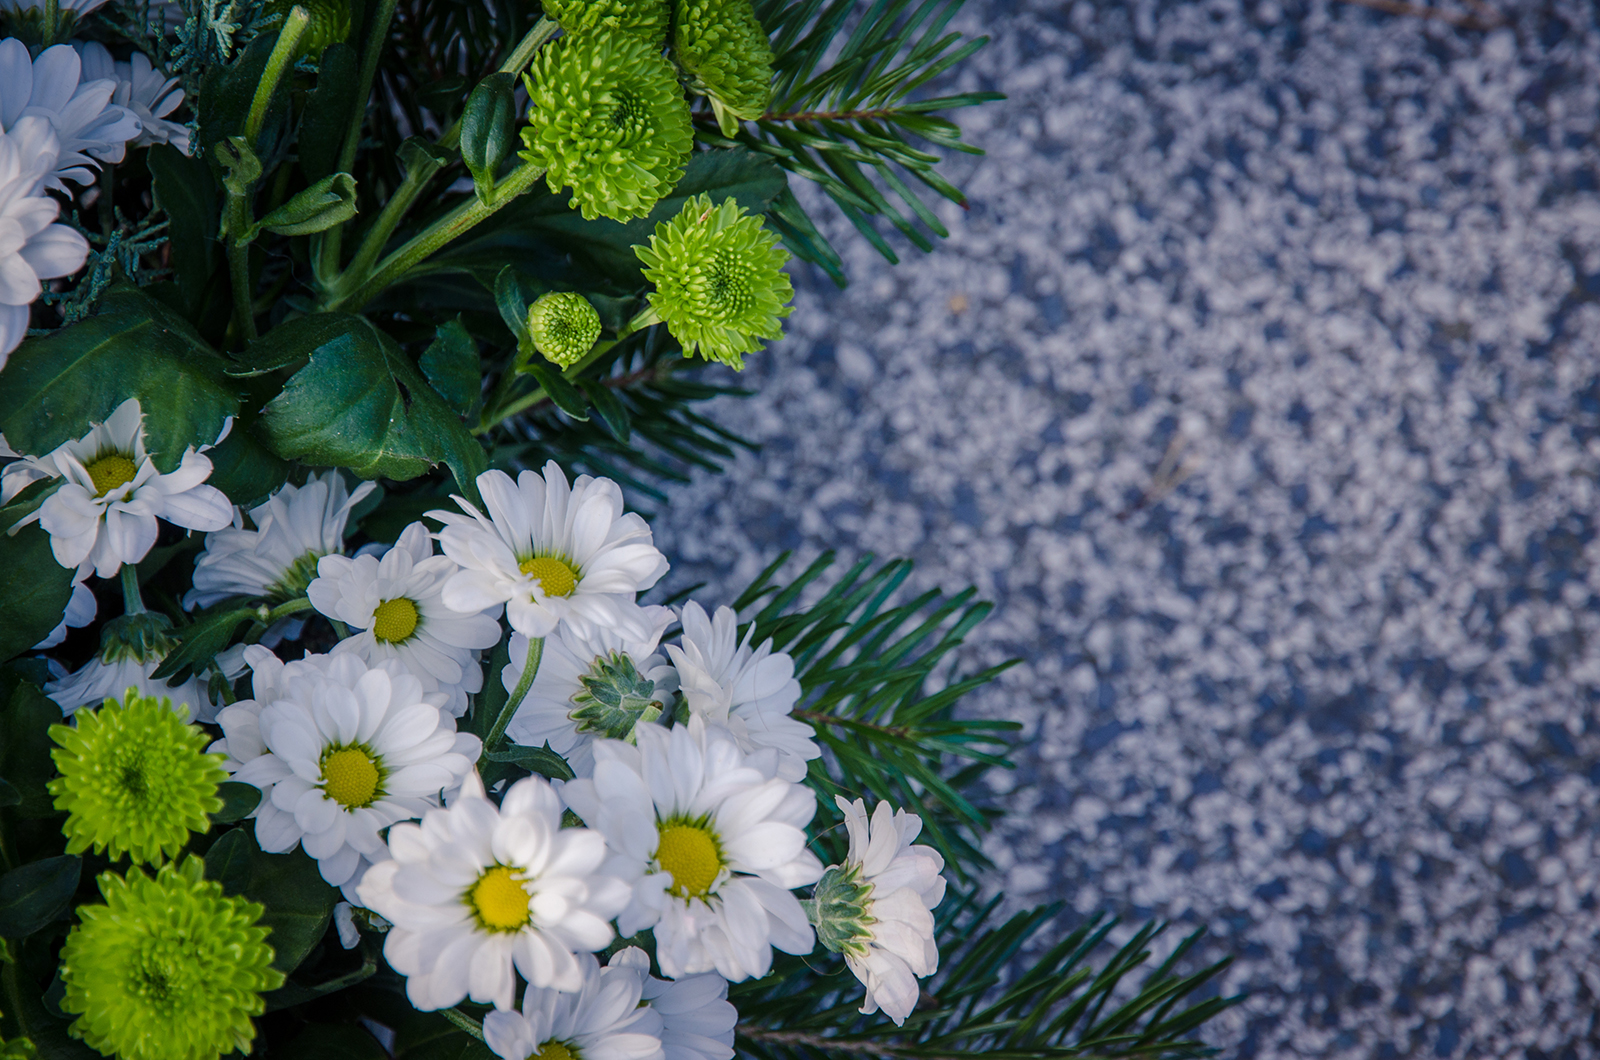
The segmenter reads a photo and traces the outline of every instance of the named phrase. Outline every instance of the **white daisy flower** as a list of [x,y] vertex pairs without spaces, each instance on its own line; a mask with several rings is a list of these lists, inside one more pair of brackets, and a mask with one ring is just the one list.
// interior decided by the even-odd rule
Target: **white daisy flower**
[[608,963],[608,968],[631,968],[643,981],[642,997],[663,1020],[661,1035],[664,1060],[731,1060],[738,1012],[727,1000],[728,981],[717,974],[690,975],[674,980],[657,979],[649,974],[649,959],[642,949],[628,947],[615,954]]
[[93,593],[84,583],[91,570],[86,564],[75,573],[71,593],[61,622],[42,640],[33,646],[33,650],[39,651],[54,647],[64,641],[68,628],[81,628],[91,623],[97,615],[97,602]]
[[111,80],[117,84],[111,102],[129,109],[139,120],[143,129],[131,143],[137,147],[169,142],[184,154],[188,154],[190,135],[187,125],[165,119],[184,101],[185,94],[177,79],[154,67],[145,53],[135,50],[128,61],[115,60],[107,48],[97,42],[73,41],[73,46],[79,50],[82,63],[82,81]]
[[311,475],[304,486],[286,485],[248,513],[254,529],[245,529],[243,519],[236,511],[231,526],[207,535],[205,551],[196,561],[192,588],[183,598],[184,608],[206,607],[235,595],[279,603],[304,595],[322,557],[343,553],[346,524],[354,507],[377,487],[374,482],[363,482],[353,491],[348,491],[338,471],[332,470],[320,475]]
[[227,525],[233,507],[221,491],[203,484],[213,469],[209,458],[188,448],[176,470],[161,474],[146,453],[142,414],[137,398],[122,403],[104,423],[96,426],[84,438],[61,445],[47,457],[64,481],[37,510],[16,523],[19,527],[35,520],[50,534],[53,555],[61,566],[74,569],[90,562],[99,577],[115,576],[123,564],[141,561],[156,541],[159,518],[188,529],[215,530]]
[[164,679],[155,679],[151,676],[160,665],[164,655],[154,654],[143,660],[131,651],[119,646],[106,655],[97,656],[71,674],[46,683],[43,687],[44,692],[61,706],[64,716],[69,716],[84,706],[98,706],[108,698],[121,699],[129,687],[136,688],[141,696],[170,699],[174,712],[189,720],[194,720],[210,708],[204,687],[197,677],[191,677],[175,686],[169,686]]
[[798,782],[806,776],[807,761],[821,756],[812,727],[790,716],[802,693],[795,676],[793,659],[786,653],[773,651],[770,637],[753,650],[750,645],[755,633],[753,622],[742,642],[738,638],[736,612],[721,606],[710,619],[698,603],[690,602],[682,608],[683,643],[665,647],[678,674],[681,694],[691,711],[728,727],[746,752],[768,747],[778,751],[779,778]]
[[530,988],[524,994],[521,1010],[499,1010],[488,1013],[483,1020],[484,1041],[497,1056],[510,1060],[525,1060],[534,1056],[548,1060],[663,1060],[661,1015],[643,1001],[644,980],[630,967],[601,967],[593,955],[578,955],[583,984],[576,994]]
[[775,777],[776,753],[769,749],[747,756],[728,731],[697,716],[677,727],[640,726],[635,747],[615,740],[596,741],[593,777],[568,782],[560,788],[563,799],[589,826],[603,833],[612,852],[605,869],[633,884],[632,901],[617,920],[624,936],[654,926],[657,962],[672,979],[714,969],[732,982],[767,974],[773,947],[799,955],[812,950],[813,932],[791,888],[815,882],[823,871],[820,862],[806,848],[805,828],[816,808],[811,789]]
[[395,658],[420,680],[427,691],[446,694],[446,709],[458,718],[468,709],[467,694],[480,691],[484,678],[474,652],[497,645],[502,631],[496,613],[461,613],[446,605],[439,596],[444,582],[460,569],[451,558],[433,555],[433,545],[425,525],[412,523],[381,559],[371,555],[321,557],[316,576],[305,592],[319,612],[361,631],[339,642],[334,653],[352,652],[370,663]]
[[60,143],[60,154],[52,170],[44,178],[45,187],[66,192],[65,179],[83,185],[94,183],[97,162],[120,162],[124,156],[126,142],[140,136],[142,123],[132,111],[111,101],[118,84],[110,79],[82,82],[82,60],[70,44],[54,45],[32,59],[26,46],[14,37],[0,41],[0,127],[11,132],[21,118],[35,114],[47,118]]
[[255,812],[257,842],[265,852],[284,853],[299,845],[317,861],[323,878],[332,885],[347,888],[347,898],[354,901],[354,885],[368,865],[387,856],[380,831],[396,822],[423,815],[471,773],[482,746],[476,736],[456,731],[453,719],[443,710],[444,695],[425,693],[419,680],[393,660],[371,666],[355,655],[313,656],[285,665],[259,646],[246,651],[253,673],[253,698],[224,708],[216,718],[225,736],[211,748],[228,755],[222,764],[236,782],[253,784],[264,792]]
[[488,512],[487,517],[462,497],[453,497],[466,514],[431,510],[427,515],[445,524],[438,538],[444,552],[464,568],[445,585],[444,600],[460,611],[479,611],[504,603],[511,628],[529,637],[545,637],[562,619],[604,625],[619,621],[634,605],[634,594],[655,584],[668,567],[665,557],[653,546],[650,528],[638,514],[624,512],[620,488],[612,480],[582,475],[570,486],[560,467],[551,460],[541,474],[524,470],[516,480],[496,469],[478,476],[477,485]]
[[[58,202],[41,191],[42,182],[55,168],[61,145],[45,117],[28,116],[9,124],[7,133],[0,134],[0,370],[10,354],[23,340],[29,324],[29,306],[42,294],[42,281],[71,275],[84,267],[89,247],[84,236],[68,225],[55,223],[60,207]],[[6,498],[26,484],[7,469]]]
[[[538,670],[520,706],[507,726],[507,735],[516,743],[537,748],[548,742],[581,777],[592,771],[594,740],[607,736],[625,740],[636,721],[652,722],[668,704],[676,684],[674,671],[656,651],[661,635],[674,619],[668,607],[638,607],[636,615],[613,626],[572,626],[564,623],[546,638]],[[522,678],[529,640],[518,632],[509,644],[510,660],[500,677],[507,693],[513,693]]]
[[812,898],[819,937],[827,948],[842,953],[851,970],[867,988],[861,1012],[868,1015],[881,1009],[899,1026],[910,1015],[920,994],[917,980],[936,973],[939,959],[932,911],[945,893],[944,858],[930,847],[912,844],[923,826],[920,817],[878,802],[869,824],[863,800],[848,801],[836,795],[849,835],[849,849],[844,865],[830,867]]
[[358,889],[362,903],[393,923],[383,949],[391,966],[407,977],[407,995],[414,1007],[426,1011],[453,1006],[466,997],[504,1009],[513,1007],[516,969],[533,988],[580,992],[585,980],[576,953],[602,949],[614,937],[609,921],[628,903],[628,885],[598,871],[607,854],[604,838],[588,828],[561,828],[561,803],[544,778],[528,777],[510,786],[498,808],[485,797],[475,772],[447,809],[429,811],[419,824],[398,824],[389,831],[388,846],[392,858],[371,868]]

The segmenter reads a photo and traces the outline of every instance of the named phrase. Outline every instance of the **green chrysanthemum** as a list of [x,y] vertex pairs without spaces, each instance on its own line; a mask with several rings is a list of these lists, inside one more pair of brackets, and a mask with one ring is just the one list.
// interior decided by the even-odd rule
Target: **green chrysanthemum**
[[568,33],[591,30],[603,24],[612,28],[635,34],[650,43],[658,45],[665,39],[669,18],[669,0],[543,0],[544,13],[556,22]]
[[622,221],[647,215],[658,200],[673,187],[681,175],[693,143],[691,119],[671,64],[638,36],[602,29],[566,36],[539,51],[526,78],[530,101],[530,124],[523,131],[524,159],[548,169],[546,178],[553,191],[569,185],[573,190],[572,204],[587,219],[603,216]]
[[771,98],[773,54],[768,37],[748,0],[679,0],[674,31],[674,49],[679,63],[693,78],[690,89],[710,97],[723,135],[732,136],[737,132],[737,119],[756,119],[764,113]]
[[239,897],[226,897],[219,883],[203,879],[203,862],[191,856],[178,865],[164,865],[153,879],[136,867],[124,878],[107,871],[97,881],[106,904],[79,906],[80,925],[71,931],[60,954],[60,973],[66,989],[60,1007],[77,1017],[69,1032],[100,1052],[127,1060],[210,1060],[235,1049],[246,1053],[256,1031],[250,1017],[264,1011],[261,992],[281,987],[285,976],[270,967],[275,953],[265,940],[270,929],[256,925],[264,907]]
[[55,724],[48,731],[58,747],[50,753],[61,775],[47,786],[57,808],[70,814],[63,828],[69,853],[107,850],[114,861],[128,854],[135,863],[156,863],[179,852],[191,831],[204,832],[209,826],[207,815],[223,807],[216,790],[227,777],[220,765],[222,756],[203,753],[208,736],[173,712],[169,701],[143,697],[130,688],[123,703],[108,699],[98,711],[78,711],[76,727]]
[[601,324],[598,313],[587,299],[575,292],[551,292],[540,297],[529,307],[527,324],[535,348],[549,360],[565,368],[578,361],[592,349],[601,332]]
[[742,369],[744,353],[760,350],[759,339],[777,339],[783,334],[779,319],[791,313],[792,286],[782,267],[790,256],[757,216],[749,216],[731,197],[715,207],[707,195],[691,198],[675,218],[657,225],[648,247],[635,245],[635,253],[645,265],[644,277],[656,287],[649,297],[650,306],[682,345],[686,356],[695,353]]

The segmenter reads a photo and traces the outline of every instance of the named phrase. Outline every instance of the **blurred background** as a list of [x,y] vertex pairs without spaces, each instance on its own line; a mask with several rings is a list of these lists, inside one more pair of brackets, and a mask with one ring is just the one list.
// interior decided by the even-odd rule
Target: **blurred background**
[[1338,0],[970,0],[956,27],[994,40],[939,90],[997,89],[1009,100],[952,115],[988,156],[946,164],[972,205],[942,209],[950,239],[890,267],[818,200],[854,282],[846,292],[802,266],[788,340],[749,360],[753,399],[723,399],[712,415],[762,448],[673,492],[654,525],[677,587],[705,580],[705,603],[725,603],[781,550],[913,556],[916,588],[975,586],[999,607],[969,640],[966,665],[1025,659],[963,709],[1026,724],[1014,771],[992,774],[995,803],[1009,812],[988,843],[993,886],[1017,906],[1061,900],[1067,924],[1100,910],[1210,929],[1203,957],[1236,956],[1223,988],[1251,995],[1209,1030],[1225,1057],[1592,1057],[1599,1054],[1600,544],[1595,541],[1600,434],[1600,29],[1592,0],[1442,0],[1435,17],[1389,14]]

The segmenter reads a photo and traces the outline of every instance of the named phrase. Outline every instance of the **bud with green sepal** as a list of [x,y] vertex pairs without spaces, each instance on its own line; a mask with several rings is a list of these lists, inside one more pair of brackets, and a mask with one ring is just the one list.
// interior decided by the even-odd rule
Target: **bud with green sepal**
[[774,57],[768,37],[748,0],[679,0],[674,29],[674,51],[678,62],[691,77],[690,90],[709,97],[721,132],[729,138],[737,134],[739,119],[752,120],[763,116],[770,101]]
[[589,672],[579,679],[584,689],[571,698],[576,707],[569,715],[578,725],[579,731],[632,742],[637,725],[655,722],[662,714],[664,706],[656,688],[656,682],[641,675],[629,654],[614,651],[607,656],[596,658]]
[[801,900],[801,904],[816,932],[818,942],[831,952],[861,957],[867,955],[872,925],[876,921],[866,912],[873,889],[871,884],[862,882],[859,866],[836,866],[828,868],[815,886],[812,899]]
[[601,333],[601,323],[598,313],[588,300],[576,292],[551,292],[538,297],[528,309],[527,328],[534,348],[548,360],[564,368],[571,366],[590,352]]

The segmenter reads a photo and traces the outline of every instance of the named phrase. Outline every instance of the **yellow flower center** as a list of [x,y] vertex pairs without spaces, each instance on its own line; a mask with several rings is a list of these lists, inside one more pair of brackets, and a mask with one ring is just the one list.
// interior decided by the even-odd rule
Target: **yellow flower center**
[[468,893],[468,902],[484,926],[495,931],[515,931],[526,925],[531,919],[530,896],[521,883],[513,874],[515,870],[510,866],[497,865],[484,873]]
[[578,576],[574,569],[561,560],[553,557],[535,557],[523,561],[519,568],[521,572],[537,581],[546,596],[563,597],[570,596],[575,590],[578,580]]
[[101,457],[89,464],[86,468],[96,492],[97,498],[135,479],[138,470],[132,459],[120,453],[112,453]]
[[673,877],[671,892],[681,897],[702,897],[707,894],[723,867],[716,841],[707,828],[696,824],[675,823],[659,825],[659,842],[656,859],[662,869]]
[[390,643],[402,642],[410,638],[418,626],[419,614],[415,603],[407,598],[402,597],[381,601],[374,611],[372,631],[377,640]]
[[550,1041],[542,1044],[533,1055],[542,1060],[578,1060],[577,1052],[564,1043],[555,1041]]
[[345,747],[326,754],[322,762],[322,775],[325,795],[348,809],[370,805],[376,795],[380,779],[377,763],[360,747]]

